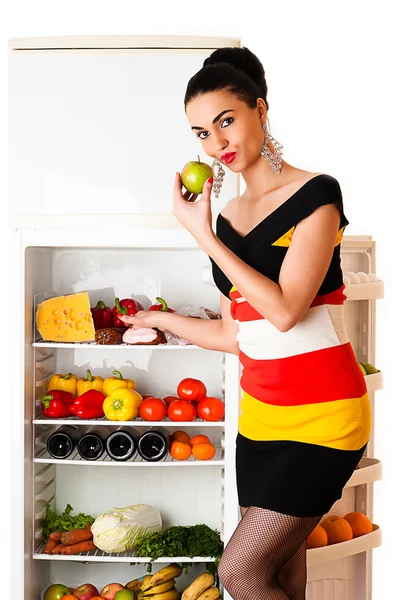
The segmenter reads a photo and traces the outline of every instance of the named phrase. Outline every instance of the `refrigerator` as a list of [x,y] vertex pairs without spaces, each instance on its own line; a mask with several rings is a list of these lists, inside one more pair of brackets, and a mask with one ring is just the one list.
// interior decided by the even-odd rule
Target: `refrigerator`
[[[14,445],[12,490],[15,520],[12,552],[13,588],[18,599],[41,600],[49,585],[60,582],[72,588],[89,581],[99,589],[112,582],[125,583],[175,561],[190,565],[175,582],[180,593],[215,560],[213,556],[164,556],[151,563],[149,557],[136,557],[134,550],[110,554],[97,549],[78,555],[45,555],[42,526],[47,504],[60,514],[69,503],[75,511],[97,516],[113,508],[145,503],[158,509],[162,518],[162,528],[204,524],[217,531],[226,545],[240,520],[235,477],[235,442],[239,412],[241,371],[238,356],[178,342],[152,346],[102,345],[91,342],[49,342],[40,338],[35,319],[38,303],[55,296],[88,291],[91,307],[101,300],[112,307],[115,298],[136,298],[146,309],[160,296],[173,308],[204,307],[218,313],[220,294],[213,281],[209,259],[171,212],[174,174],[198,156],[207,163],[184,115],[183,96],[188,81],[215,48],[241,45],[241,39],[212,37],[123,35],[119,36],[76,36],[14,39],[9,41],[9,126],[10,172],[9,221],[16,307],[23,317],[16,325],[12,348],[16,403],[11,429]],[[205,382],[207,394],[224,401],[225,415],[221,421],[149,422],[137,418],[127,422],[100,420],[43,419],[40,401],[53,374],[73,373],[85,378],[87,369],[107,379],[116,369],[135,381],[138,392],[156,396],[175,395],[179,382],[188,376]],[[372,550],[381,544],[381,530],[373,518],[373,486],[382,476],[382,464],[374,455],[374,421],[376,392],[382,388],[382,371],[365,376],[372,406],[373,423],[370,440],[362,460],[326,517],[357,511],[369,516],[374,531],[344,542],[307,550],[308,577],[307,600],[370,600],[372,596]],[[212,460],[177,460],[168,455],[159,463],[133,459],[122,463],[105,457],[97,461],[82,461],[76,452],[62,461],[48,455],[45,441],[57,428],[72,421],[82,434],[94,426],[101,428],[133,427],[143,432],[153,425],[207,436],[217,449]],[[345,324],[358,361],[376,364],[376,302],[383,297],[383,284],[376,271],[376,242],[368,235],[345,235],[341,243],[341,262],[346,284]],[[212,198],[213,220],[228,200],[240,194],[240,176],[227,171],[219,199]],[[231,598],[220,584],[221,598]]]

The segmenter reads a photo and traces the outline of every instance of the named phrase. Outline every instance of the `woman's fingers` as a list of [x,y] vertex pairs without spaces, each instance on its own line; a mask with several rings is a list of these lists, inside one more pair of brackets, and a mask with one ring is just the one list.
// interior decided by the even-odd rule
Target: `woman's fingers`
[[126,324],[134,324],[136,321],[136,317],[127,315],[118,314],[118,318],[123,322]]

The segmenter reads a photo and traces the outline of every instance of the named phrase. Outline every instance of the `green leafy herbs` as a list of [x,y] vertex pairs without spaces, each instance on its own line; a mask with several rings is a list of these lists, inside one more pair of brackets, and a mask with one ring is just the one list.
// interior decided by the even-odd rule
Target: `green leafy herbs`
[[43,534],[43,539],[46,543],[50,534],[51,533],[57,531],[68,531],[73,529],[82,528],[94,522],[94,518],[92,516],[81,513],[75,516],[71,516],[71,512],[75,509],[69,504],[67,504],[66,508],[62,514],[58,514],[51,509],[50,503],[46,503],[46,513],[44,518],[41,523]]
[[[207,556],[216,558],[215,563],[206,563],[207,569],[215,575],[223,550],[224,545],[217,530],[213,530],[204,524],[199,524],[192,526],[173,526],[160,532],[153,533],[149,536],[140,539],[136,548],[135,555],[149,557],[153,560],[162,557],[187,556],[191,558],[198,556]],[[193,563],[184,563],[183,568]]]

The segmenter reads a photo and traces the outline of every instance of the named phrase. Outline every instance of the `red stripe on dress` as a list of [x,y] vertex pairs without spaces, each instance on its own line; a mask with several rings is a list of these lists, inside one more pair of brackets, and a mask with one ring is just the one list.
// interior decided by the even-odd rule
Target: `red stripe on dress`
[[352,398],[359,398],[367,392],[366,382],[358,364],[351,343],[349,342],[333,347],[305,353],[280,359],[258,360],[250,358],[241,351],[239,356],[243,369],[240,385],[243,390],[260,401],[270,404],[284,406],[293,406]]
[[[246,301],[237,302],[237,298],[242,298],[241,294],[237,291],[229,292],[232,299],[230,307],[230,313],[233,319],[245,322],[264,319],[262,315]],[[316,295],[309,307],[310,308],[326,304],[337,305],[343,305],[347,297],[343,292],[345,284],[338,289],[325,295]]]

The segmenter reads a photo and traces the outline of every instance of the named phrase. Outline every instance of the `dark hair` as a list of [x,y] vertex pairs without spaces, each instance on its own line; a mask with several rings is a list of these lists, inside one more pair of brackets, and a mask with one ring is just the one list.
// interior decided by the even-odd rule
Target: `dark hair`
[[265,78],[265,71],[259,59],[247,47],[224,47],[215,50],[204,62],[202,68],[189,80],[184,99],[184,108],[193,99],[202,94],[220,90],[225,90],[234,94],[250,108],[255,108],[257,98],[263,98],[269,111],[269,106],[266,98],[268,89]]

